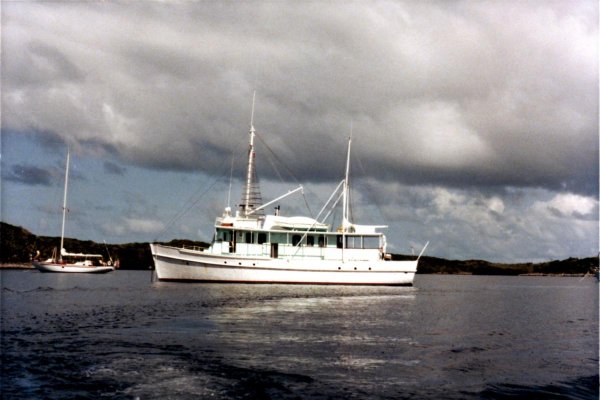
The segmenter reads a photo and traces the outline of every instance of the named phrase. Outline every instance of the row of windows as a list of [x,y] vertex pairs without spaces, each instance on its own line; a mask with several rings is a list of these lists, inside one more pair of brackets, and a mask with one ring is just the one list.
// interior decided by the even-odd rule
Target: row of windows
[[[321,235],[309,235],[280,233],[276,232],[270,234],[270,241],[267,232],[238,231],[222,230],[217,230],[216,241],[226,241],[230,242],[234,241],[233,235],[235,234],[235,242],[240,243],[250,243],[263,244],[268,242],[286,244],[290,243],[294,246],[298,245],[302,239],[302,245],[313,247],[312,246],[326,247],[331,239],[331,236]],[[340,248],[344,247],[351,249],[371,249],[380,247],[380,238],[378,235],[374,236],[350,235],[336,235],[336,247]],[[345,246],[343,246],[343,237],[346,241]]]

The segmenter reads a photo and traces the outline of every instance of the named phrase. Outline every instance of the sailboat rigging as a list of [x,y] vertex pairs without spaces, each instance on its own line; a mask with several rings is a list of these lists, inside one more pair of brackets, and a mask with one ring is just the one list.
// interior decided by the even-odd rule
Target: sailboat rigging
[[51,258],[44,261],[33,259],[33,266],[41,272],[85,273],[107,273],[115,270],[115,266],[109,265],[113,262],[105,263],[103,260],[103,256],[99,254],[70,253],[65,250],[64,246],[64,242],[66,215],[68,211],[67,204],[70,156],[70,149],[68,146],[67,152],[63,201],[62,210],[62,220],[60,244],[60,251],[54,250]]

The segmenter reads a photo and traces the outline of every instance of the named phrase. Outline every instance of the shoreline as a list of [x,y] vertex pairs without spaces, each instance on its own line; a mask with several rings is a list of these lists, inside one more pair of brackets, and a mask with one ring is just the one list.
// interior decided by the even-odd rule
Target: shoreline
[[[423,273],[419,275],[447,275],[470,276],[474,275],[505,276],[512,276],[535,277],[577,277],[582,278],[587,276],[594,277],[594,275],[590,274],[585,274],[581,273],[577,274],[561,273],[525,273],[513,275],[491,274],[475,274],[467,272],[447,273],[439,272],[434,273]],[[0,263],[0,270],[26,270],[35,269],[31,263]],[[141,271],[148,271],[146,270],[140,270]]]
[[0,263],[0,269],[35,269],[31,263]]
[[593,274],[578,273],[574,274],[564,273],[532,273],[510,274],[476,274],[469,272],[463,272],[451,273],[443,272],[421,273],[417,273],[417,275],[447,275],[470,276],[512,276],[535,277],[587,277],[585,276],[593,277]]

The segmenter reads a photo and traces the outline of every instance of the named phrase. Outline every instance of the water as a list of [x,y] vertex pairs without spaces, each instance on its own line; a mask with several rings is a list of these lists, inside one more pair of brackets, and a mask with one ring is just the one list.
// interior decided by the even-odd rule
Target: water
[[6,399],[67,399],[71,398],[176,399],[208,398],[223,399],[438,399],[552,398],[557,399],[598,399],[598,283],[591,278],[436,276],[418,275],[413,288],[371,287],[191,284],[151,282],[150,272],[120,271],[105,275],[42,274],[31,270],[2,270],[2,347],[1,394]]

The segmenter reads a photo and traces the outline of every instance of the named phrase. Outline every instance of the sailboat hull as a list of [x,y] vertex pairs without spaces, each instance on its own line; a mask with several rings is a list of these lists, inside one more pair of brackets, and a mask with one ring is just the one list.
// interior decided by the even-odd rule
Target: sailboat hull
[[199,251],[152,244],[151,249],[153,255],[157,278],[166,281],[193,281],[216,282],[308,284],[339,285],[382,285],[411,286],[413,281],[417,266],[417,261],[392,261],[374,260],[370,261],[334,260],[326,260],[316,259],[308,261],[304,259],[300,260],[259,257],[254,258],[206,254]]
[[115,268],[111,266],[88,266],[73,264],[64,264],[49,262],[33,262],[33,266],[41,272],[62,273],[92,273],[96,274],[107,273],[115,270]]

